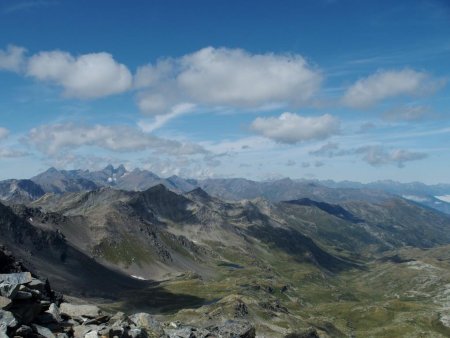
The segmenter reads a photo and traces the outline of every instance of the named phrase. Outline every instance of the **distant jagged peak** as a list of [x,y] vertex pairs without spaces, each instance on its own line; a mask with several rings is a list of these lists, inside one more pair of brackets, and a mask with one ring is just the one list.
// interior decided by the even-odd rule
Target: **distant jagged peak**
[[116,172],[122,174],[126,172],[127,172],[127,171],[126,167],[122,164],[121,164],[116,168]]
[[108,164],[102,171],[106,173],[119,175],[120,176],[127,172],[129,172],[123,164],[120,164],[116,169],[112,164]]
[[107,171],[112,171],[114,170],[114,166],[112,164],[109,164],[102,170]]

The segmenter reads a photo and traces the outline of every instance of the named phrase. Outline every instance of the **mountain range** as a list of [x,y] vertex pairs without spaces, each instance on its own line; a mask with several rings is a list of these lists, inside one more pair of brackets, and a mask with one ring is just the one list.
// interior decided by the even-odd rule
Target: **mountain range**
[[122,165],[115,168],[110,164],[102,170],[97,171],[81,170],[59,170],[52,168],[27,180],[19,180],[15,179],[0,181],[0,200],[18,202],[23,201],[28,202],[42,196],[46,193],[59,193],[87,191],[102,187],[109,187],[120,190],[133,191],[143,191],[160,183],[175,192],[182,193],[187,192],[199,187],[211,195],[226,200],[235,201],[245,199],[264,198],[275,202],[303,198],[310,198],[314,200],[332,203],[339,203],[343,201],[361,200],[371,202],[379,202],[397,196],[442,212],[450,214],[450,184],[427,185],[418,182],[408,183],[402,183],[391,181],[380,181],[366,184],[348,181],[336,182],[329,180],[320,181],[314,180],[294,180],[287,178],[268,181],[254,181],[242,178],[210,179],[187,179],[176,176],[162,178],[149,171],[137,169],[129,171]]
[[194,180],[177,177],[161,178],[148,171],[109,166],[100,171],[50,169],[28,180],[8,180],[1,182],[0,225],[0,242],[37,275],[48,277],[55,289],[69,296],[98,304],[105,308],[127,312],[146,311],[165,321],[182,321],[204,327],[219,324],[229,319],[247,320],[255,324],[257,336],[276,337],[300,336],[312,328],[318,337],[342,337],[355,336],[374,337],[421,336],[444,337],[450,335],[450,321],[448,317],[450,274],[450,215],[404,197],[401,192],[446,195],[448,190],[425,186],[398,188],[390,191],[365,186],[333,186],[332,182],[316,182],[285,179],[265,182],[237,179]]

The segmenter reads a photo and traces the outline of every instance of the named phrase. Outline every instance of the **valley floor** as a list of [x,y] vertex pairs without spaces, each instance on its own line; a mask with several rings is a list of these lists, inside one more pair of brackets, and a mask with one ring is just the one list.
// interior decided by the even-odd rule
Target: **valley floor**
[[232,318],[249,320],[256,325],[257,337],[281,337],[294,332],[306,332],[313,327],[321,337],[450,337],[449,313],[450,299],[450,246],[445,246],[427,250],[408,248],[393,252],[388,252],[380,259],[374,260],[361,269],[351,269],[338,274],[327,273],[310,264],[296,262],[283,253],[268,257],[257,264],[247,256],[224,251],[223,256],[228,256],[230,264],[218,264],[219,275],[209,279],[204,279],[194,273],[187,273],[149,288],[144,292],[130,292],[124,295],[125,301],[101,304],[107,310],[123,310],[129,312],[145,311],[156,314],[161,320],[176,321],[198,325]]

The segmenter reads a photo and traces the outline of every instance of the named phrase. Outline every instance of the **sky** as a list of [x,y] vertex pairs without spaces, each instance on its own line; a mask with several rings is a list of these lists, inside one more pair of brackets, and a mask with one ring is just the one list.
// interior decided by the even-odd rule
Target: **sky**
[[110,164],[150,170],[163,177],[174,175],[196,178],[219,177],[242,177],[258,180],[282,178],[347,180],[365,182],[390,179],[403,182],[450,183],[450,2],[445,0],[301,0],[297,1],[179,0],[150,1],[90,0],[1,0],[0,6],[0,179],[30,177],[48,168],[97,170]]

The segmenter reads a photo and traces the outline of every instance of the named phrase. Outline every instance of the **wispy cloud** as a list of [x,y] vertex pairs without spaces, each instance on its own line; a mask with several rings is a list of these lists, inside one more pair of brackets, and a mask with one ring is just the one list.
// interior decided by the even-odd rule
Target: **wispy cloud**
[[308,153],[314,156],[332,158],[346,156],[356,156],[361,157],[362,160],[372,166],[377,167],[387,165],[395,165],[400,168],[404,167],[406,162],[416,161],[427,158],[428,154],[421,152],[411,151],[397,148],[391,149],[378,145],[368,145],[355,148],[341,149],[338,143],[327,143],[319,148]]
[[2,11],[3,14],[9,14],[17,12],[30,10],[45,7],[57,5],[59,2],[57,1],[39,0],[36,0],[32,1],[14,1],[12,5],[3,6]]
[[192,112],[196,107],[194,104],[186,103],[182,103],[173,107],[169,113],[160,115],[156,115],[153,119],[147,120],[149,119],[140,120],[138,123],[139,128],[143,131],[149,133],[154,131],[160,128],[173,119],[182,115]]

